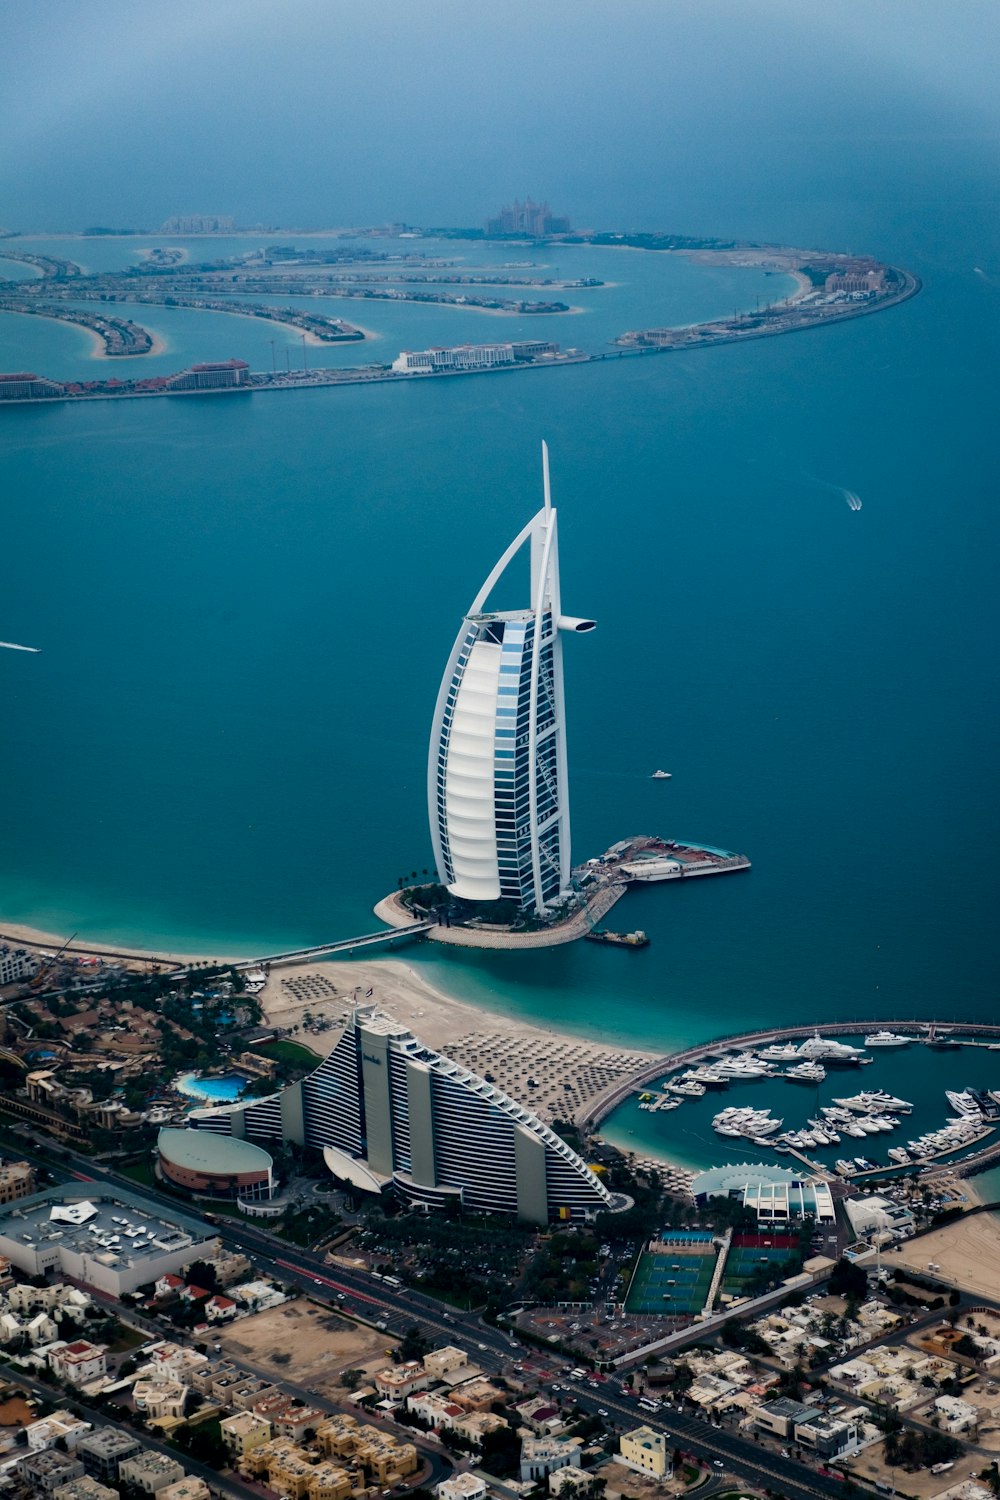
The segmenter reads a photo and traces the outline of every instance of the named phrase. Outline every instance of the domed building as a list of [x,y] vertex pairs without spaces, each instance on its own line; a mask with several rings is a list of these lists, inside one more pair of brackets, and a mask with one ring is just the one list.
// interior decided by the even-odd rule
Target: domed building
[[199,1196],[235,1200],[270,1200],[277,1188],[271,1155],[263,1148],[247,1140],[198,1130],[178,1128],[162,1128],[157,1139],[158,1166],[162,1177],[172,1185]]

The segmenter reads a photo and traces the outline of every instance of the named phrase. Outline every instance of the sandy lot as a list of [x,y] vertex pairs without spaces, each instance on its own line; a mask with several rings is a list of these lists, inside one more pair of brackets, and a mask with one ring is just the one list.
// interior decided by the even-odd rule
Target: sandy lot
[[1000,1299],[1000,1220],[991,1213],[983,1213],[963,1220],[959,1220],[915,1241],[904,1242],[899,1248],[883,1251],[883,1262],[887,1267],[902,1266],[917,1272],[926,1272],[929,1261],[940,1266],[940,1276],[953,1282],[960,1288],[995,1299]]
[[984,1463],[971,1454],[966,1455],[968,1462],[961,1460],[956,1462],[955,1467],[942,1474],[931,1474],[926,1468],[912,1473],[900,1467],[893,1469],[886,1466],[884,1460],[884,1443],[879,1442],[845,1461],[838,1461],[850,1471],[856,1473],[870,1482],[882,1482],[888,1495],[893,1484],[898,1493],[914,1497],[918,1500],[929,1500],[965,1478],[973,1467],[978,1471]]
[[351,1368],[381,1368],[392,1339],[386,1333],[371,1329],[301,1298],[242,1320],[231,1326],[221,1337],[223,1352],[271,1377],[288,1379],[326,1396],[342,1395],[339,1372]]

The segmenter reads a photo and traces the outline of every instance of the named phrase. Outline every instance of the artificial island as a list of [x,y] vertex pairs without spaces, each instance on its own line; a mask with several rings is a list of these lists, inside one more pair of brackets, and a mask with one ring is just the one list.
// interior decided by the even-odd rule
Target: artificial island
[[[156,336],[125,310],[130,305],[229,313],[297,330],[302,340],[301,366],[293,367],[287,350],[284,370],[272,354],[271,369],[253,370],[245,359],[210,359],[174,373],[73,381],[23,370],[0,375],[0,402],[46,401],[263,392],[557,368],[725,344],[814,328],[887,308],[916,294],[921,284],[913,274],[868,256],[657,233],[577,232],[531,200],[504,208],[483,230],[390,228],[336,231],[336,239],[355,241],[322,249],[282,244],[191,263],[185,250],[158,247],[144,250],[141,263],[125,270],[91,272],[65,256],[18,248],[18,236],[9,234],[0,241],[1,258],[31,268],[28,280],[0,281],[0,312],[59,320],[86,329],[109,359],[138,358],[162,352]],[[732,316],[678,327],[651,326],[619,332],[604,348],[563,348],[550,337],[505,339],[404,350],[393,360],[338,368],[309,363],[309,347],[364,343],[366,330],[308,305],[306,298],[433,305],[502,318],[570,314],[577,310],[562,297],[575,289],[591,291],[606,284],[596,276],[562,276],[530,261],[471,266],[447,254],[448,245],[485,240],[503,247],[522,244],[567,252],[594,247],[684,256],[707,265],[755,268],[796,280],[792,295]],[[406,239],[405,249],[373,250],[370,246],[387,236]],[[445,253],[426,254],[414,243],[426,238],[442,242]]]

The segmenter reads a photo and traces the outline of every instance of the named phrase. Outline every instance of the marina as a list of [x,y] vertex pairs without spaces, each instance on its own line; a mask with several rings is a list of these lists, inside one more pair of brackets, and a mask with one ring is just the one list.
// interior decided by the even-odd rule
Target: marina
[[[698,1050],[699,1055],[661,1075],[658,1093],[647,1085],[641,1102],[624,1103],[603,1126],[602,1133],[615,1144],[695,1170],[718,1164],[752,1141],[766,1161],[792,1156],[816,1173],[850,1179],[920,1170],[936,1162],[957,1163],[994,1142],[1000,1113],[1000,1081],[991,1058],[992,1039],[968,1036],[957,1027],[945,1073],[932,1042],[935,1029],[910,1037],[907,1045],[876,1044],[874,1057],[869,1059],[862,1042],[874,1032],[858,1028],[834,1038],[822,1030],[770,1039],[754,1048],[746,1037]],[[872,1086],[845,1090],[846,1072],[867,1064],[875,1070]],[[638,1129],[627,1122],[633,1108],[644,1116],[665,1113],[670,1117]],[[825,1062],[835,1060],[833,1071],[804,1053],[826,1053]]]

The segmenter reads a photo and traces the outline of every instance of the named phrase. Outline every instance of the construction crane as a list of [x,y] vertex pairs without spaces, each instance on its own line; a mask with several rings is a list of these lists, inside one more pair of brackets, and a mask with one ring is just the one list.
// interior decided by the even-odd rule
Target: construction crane
[[32,978],[29,985],[30,991],[37,991],[48,973],[55,967],[63,953],[68,949],[78,934],[74,932],[62,945],[56,953],[49,958]]

